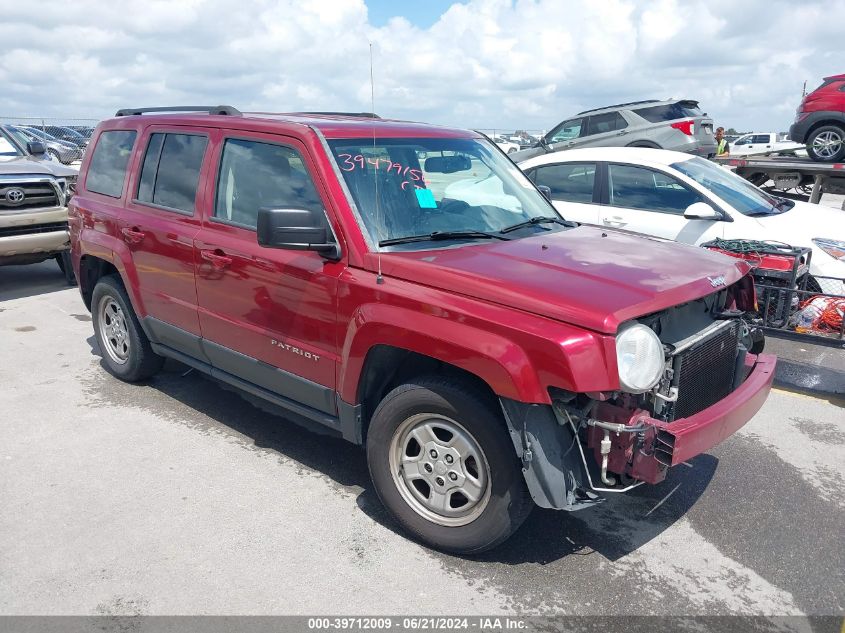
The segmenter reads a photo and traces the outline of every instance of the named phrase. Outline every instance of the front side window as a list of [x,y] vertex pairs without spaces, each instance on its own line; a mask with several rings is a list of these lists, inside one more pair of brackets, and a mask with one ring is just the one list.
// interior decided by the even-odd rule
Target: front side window
[[254,229],[257,224],[258,210],[263,208],[323,209],[323,205],[312,180],[299,153],[291,148],[266,142],[238,139],[227,139],[224,146],[218,179],[214,217],[223,221]]
[[123,193],[123,187],[127,167],[137,134],[135,130],[114,130],[102,132],[97,141],[88,169],[85,186],[88,191],[98,193],[115,198],[120,198]]
[[565,163],[538,167],[533,173],[532,178],[536,184],[549,187],[552,200],[588,203],[592,203],[596,169],[595,163]]
[[588,129],[587,134],[590,135],[601,134],[623,129],[627,127],[627,123],[623,117],[617,112],[613,112],[597,115],[593,115],[589,117]]
[[549,133],[546,138],[547,142],[553,143],[571,140],[577,138],[581,135],[582,123],[583,120],[579,118],[563,122]]
[[541,216],[560,218],[553,208],[518,168],[486,139],[464,138],[386,138],[373,140],[364,138],[330,140],[329,144],[338,167],[358,209],[367,232],[375,243],[414,236],[429,236],[433,233],[474,232],[496,233],[507,227]]
[[686,187],[677,180],[666,174],[638,166],[612,164],[608,166],[609,203],[613,206],[682,215],[692,203],[704,201],[700,195]]
[[207,137],[199,135],[168,133],[154,133],[150,137],[143,163],[137,195],[138,201],[193,214],[199,176],[207,143]]

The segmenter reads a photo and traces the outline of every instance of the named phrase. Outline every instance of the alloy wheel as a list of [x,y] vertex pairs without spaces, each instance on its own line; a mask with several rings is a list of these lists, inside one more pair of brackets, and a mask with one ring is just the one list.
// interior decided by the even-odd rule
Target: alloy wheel
[[832,159],[841,150],[843,143],[842,135],[832,130],[821,133],[814,138],[812,142],[812,147],[815,154],[824,159]]

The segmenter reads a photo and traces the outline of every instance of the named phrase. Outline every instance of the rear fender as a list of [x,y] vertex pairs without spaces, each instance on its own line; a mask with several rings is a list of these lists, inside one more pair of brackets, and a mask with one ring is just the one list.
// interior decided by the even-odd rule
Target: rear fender
[[138,273],[133,261],[132,254],[127,244],[105,233],[90,229],[83,229],[78,243],[81,257],[94,257],[110,263],[116,268],[121,277],[124,286],[130,298],[134,310],[139,319],[147,314],[142,300],[138,291],[139,285]]

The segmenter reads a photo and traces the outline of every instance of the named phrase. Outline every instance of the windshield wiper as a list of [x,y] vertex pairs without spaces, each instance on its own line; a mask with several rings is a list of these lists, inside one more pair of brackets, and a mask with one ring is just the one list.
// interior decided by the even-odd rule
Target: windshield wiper
[[427,241],[436,241],[458,239],[491,239],[506,240],[510,239],[498,234],[472,230],[466,230],[464,231],[435,231],[428,234],[402,237],[383,240],[379,242],[379,246],[387,246],[408,243]]
[[555,223],[569,227],[577,227],[576,223],[566,221],[560,218],[551,216],[537,216],[525,221],[506,227],[499,232],[502,233],[506,233],[530,226],[547,223]]

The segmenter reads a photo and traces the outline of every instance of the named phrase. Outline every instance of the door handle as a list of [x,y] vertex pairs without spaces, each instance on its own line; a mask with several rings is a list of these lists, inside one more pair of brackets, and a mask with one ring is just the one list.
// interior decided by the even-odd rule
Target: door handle
[[627,224],[621,216],[613,216],[609,217],[603,217],[602,220],[604,224],[612,226],[623,226]]
[[629,132],[625,131],[620,131],[616,133],[616,136],[622,136],[627,134]]
[[201,250],[200,254],[203,259],[210,262],[216,269],[223,269],[232,264],[232,258],[226,255],[219,249],[214,251],[208,250]]
[[130,228],[124,228],[120,230],[124,238],[124,241],[130,244],[138,244],[143,241],[145,237],[145,233],[141,231],[136,227]]

